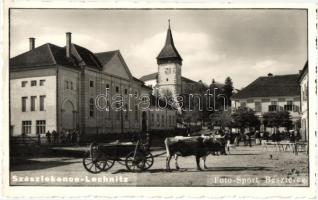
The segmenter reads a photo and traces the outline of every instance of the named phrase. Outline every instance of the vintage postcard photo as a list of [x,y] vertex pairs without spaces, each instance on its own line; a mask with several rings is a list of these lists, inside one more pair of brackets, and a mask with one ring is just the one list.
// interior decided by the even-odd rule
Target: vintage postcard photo
[[316,174],[311,170],[311,158],[315,152],[310,150],[315,138],[309,112],[315,112],[316,105],[311,104],[310,98],[315,98],[313,80],[310,73],[314,73],[316,59],[311,59],[310,38],[309,8],[224,8],[194,9],[170,8],[132,9],[8,8],[8,74],[9,99],[8,134],[9,187],[28,186],[135,187],[196,187],[285,188],[309,188],[313,186],[310,178]]

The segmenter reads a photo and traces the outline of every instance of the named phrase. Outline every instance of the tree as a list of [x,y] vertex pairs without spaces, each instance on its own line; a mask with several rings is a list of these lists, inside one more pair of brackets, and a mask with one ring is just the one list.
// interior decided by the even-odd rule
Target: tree
[[231,111],[221,111],[219,112],[211,113],[209,117],[213,126],[220,126],[222,130],[223,129],[226,127],[231,127],[232,124]]
[[279,111],[275,112],[268,112],[263,114],[263,122],[265,127],[270,127],[275,128],[284,127],[288,129],[290,129],[292,125],[292,122],[290,114],[288,111]]
[[212,81],[209,87],[210,92],[213,96],[214,97],[210,98],[211,105],[213,105],[213,107],[215,110],[216,111],[220,110],[224,110],[225,106],[224,98],[220,98],[220,95],[222,95],[222,92],[223,88],[219,88],[221,87],[217,84],[216,83],[214,79],[212,79]]
[[256,116],[254,111],[253,110],[246,107],[240,107],[232,113],[233,126],[240,128],[242,134],[243,133],[244,133],[245,128],[250,128],[255,127],[253,128],[259,129],[260,123],[260,121],[258,117]]
[[233,88],[234,90],[232,79],[229,77],[228,76],[225,80],[225,84],[223,90],[223,92],[227,99],[226,98],[227,102],[226,102],[228,106],[231,106],[231,98],[233,94]]

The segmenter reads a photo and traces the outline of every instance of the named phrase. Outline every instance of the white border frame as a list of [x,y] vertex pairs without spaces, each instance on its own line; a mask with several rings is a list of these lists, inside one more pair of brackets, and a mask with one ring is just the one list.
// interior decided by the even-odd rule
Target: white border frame
[[[315,133],[317,129],[317,97],[315,93],[316,84],[315,81],[317,75],[315,71],[317,51],[315,47],[316,29],[316,6],[314,3],[300,4],[275,3],[265,4],[232,4],[234,3],[215,4],[204,2],[200,4],[191,2],[189,3],[134,3],[130,2],[122,3],[67,3],[62,1],[58,3],[56,2],[28,2],[22,1],[20,2],[4,2],[4,30],[3,34],[4,38],[4,49],[2,83],[4,83],[3,91],[3,109],[4,116],[2,120],[2,155],[2,192],[8,197],[100,197],[175,197],[211,197],[215,198],[226,197],[258,197],[262,198],[275,197],[314,197],[316,188],[315,179],[316,166],[317,162],[316,157],[317,155]],[[9,130],[8,96],[8,85],[9,81],[8,66],[8,8],[285,8],[295,8],[308,9],[308,52],[309,74],[309,93],[310,97],[309,101],[310,111],[309,109],[310,148],[309,152],[310,168],[310,187],[137,187],[90,187],[36,186],[9,186],[9,157],[8,152]]]

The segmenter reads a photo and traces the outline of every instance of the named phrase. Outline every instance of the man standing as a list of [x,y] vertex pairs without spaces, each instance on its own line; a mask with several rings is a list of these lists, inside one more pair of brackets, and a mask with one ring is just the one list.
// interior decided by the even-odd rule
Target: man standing
[[50,131],[47,131],[46,136],[48,145],[49,144],[51,144],[51,135]]

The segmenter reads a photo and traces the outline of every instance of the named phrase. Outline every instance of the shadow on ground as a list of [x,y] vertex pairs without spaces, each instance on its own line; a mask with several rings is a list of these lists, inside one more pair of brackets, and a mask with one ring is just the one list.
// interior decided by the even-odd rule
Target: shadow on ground
[[19,161],[16,160],[15,163],[10,165],[10,171],[21,171],[38,170],[47,169],[62,166],[69,165],[74,163],[78,163],[80,161],[73,162],[67,161],[69,160],[73,160],[75,159],[70,159],[64,158],[59,161],[39,161],[27,159],[19,159]]
[[185,169],[187,168],[182,168],[178,170],[174,169],[172,169],[169,171],[163,168],[164,169],[149,169],[145,171],[133,172],[129,171],[126,169],[121,169],[114,172],[112,172],[112,174],[125,173],[160,173],[164,172],[169,173],[175,173],[192,172],[190,173],[196,172],[200,172],[227,171],[233,171],[231,172],[240,171],[271,171],[272,167],[267,167],[257,166],[255,167],[210,167],[206,169],[198,170],[191,168]]

